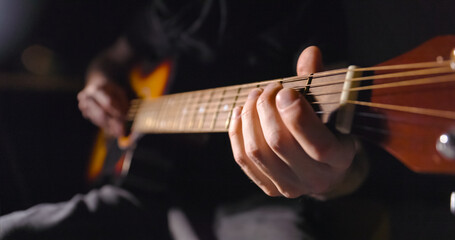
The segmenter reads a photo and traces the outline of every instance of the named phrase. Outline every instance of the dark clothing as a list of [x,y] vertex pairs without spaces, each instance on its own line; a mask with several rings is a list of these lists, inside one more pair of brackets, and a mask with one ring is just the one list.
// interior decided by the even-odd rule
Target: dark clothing
[[[455,24],[452,1],[273,1],[269,0],[251,1],[230,0],[182,1],[155,0],[150,3],[134,21],[127,35],[135,50],[153,63],[170,58],[177,63],[170,92],[180,92],[295,75],[294,67],[299,51],[312,44],[321,46],[327,64],[343,61],[360,65],[373,65],[408,50],[434,35],[452,33]],[[129,175],[116,187],[109,186],[75,198],[66,203],[51,205],[42,205],[25,212],[0,218],[0,222],[6,230],[0,229],[0,240],[2,231],[11,231],[18,236],[29,233],[68,239],[59,233],[60,229],[71,231],[74,239],[97,239],[93,229],[87,226],[84,221],[99,225],[96,229],[99,238],[123,239],[131,231],[137,232],[137,238],[169,239],[165,212],[173,205],[179,206],[187,212],[201,238],[210,239],[214,237],[212,230],[215,208],[220,205],[233,203],[257,194],[263,194],[244,175],[231,156],[227,135],[214,134],[204,141],[205,135],[194,135],[182,138],[168,135],[148,136],[141,140]],[[431,212],[439,201],[420,202],[406,209],[401,207],[415,196],[420,196],[418,187],[400,191],[405,185],[397,187],[395,182],[407,182],[410,178],[411,184],[422,184],[419,176],[410,173],[393,163],[378,167],[377,162],[373,162],[372,174],[363,188],[354,198],[378,200],[388,214],[391,226],[406,225],[411,215],[404,215],[409,213],[424,214]],[[333,217],[344,199],[315,204],[306,198],[300,201],[314,207],[305,213],[312,217],[315,229],[321,230],[320,238],[344,238],[340,235],[317,226],[335,226],[339,223],[327,224],[333,219],[353,224],[369,222],[364,219],[356,222],[351,219]],[[432,213],[411,219],[420,227],[411,230],[416,237],[423,236],[420,231],[433,232],[422,227]],[[453,222],[444,213],[442,238],[452,239],[454,228],[445,228]],[[386,177],[379,172],[388,166],[398,170],[392,181],[381,181]],[[391,233],[395,236],[403,236],[403,231],[411,233],[408,226],[400,229],[393,227]],[[396,191],[407,194],[398,200],[385,197]],[[48,219],[38,225],[38,217],[23,219],[28,213],[38,213],[40,219]],[[288,200],[278,204],[294,207],[295,200]],[[427,10],[437,7],[440,14],[433,15]],[[446,193],[435,191],[439,198]],[[121,228],[118,219],[127,226]],[[351,205],[349,209],[360,210]],[[111,231],[100,231],[107,227]],[[366,234],[357,239],[365,239]]]
[[[74,196],[70,201],[50,204],[40,204],[24,211],[14,212],[0,218],[0,239],[37,239],[35,240],[47,239],[149,239],[153,232],[160,232],[167,227],[167,221],[154,221],[154,217],[168,213],[158,211],[162,208],[154,208],[152,212],[140,202],[134,195],[123,189],[116,187],[107,185],[98,190],[93,190],[87,194]],[[167,239],[163,236],[158,239]]]

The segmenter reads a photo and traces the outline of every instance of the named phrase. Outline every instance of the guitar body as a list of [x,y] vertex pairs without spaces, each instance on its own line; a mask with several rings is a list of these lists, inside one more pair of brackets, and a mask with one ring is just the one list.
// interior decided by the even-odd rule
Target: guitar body
[[[451,141],[445,137],[455,133],[455,119],[451,118],[455,109],[455,82],[454,71],[450,77],[440,73],[428,74],[416,77],[397,77],[373,80],[373,85],[378,85],[420,79],[429,79],[435,83],[427,84],[418,84],[379,89],[372,89],[364,98],[376,104],[383,104],[389,106],[404,106],[410,111],[399,111],[391,109],[364,107],[358,107],[361,113],[355,117],[353,133],[380,146],[401,161],[413,171],[425,173],[434,173],[455,174],[455,159],[443,154],[438,148],[443,140]],[[441,36],[426,42],[417,48],[380,65],[385,66],[410,63],[426,62],[448,60],[455,46],[455,36]],[[392,70],[375,71],[375,75],[387,74],[397,72]],[[417,109],[427,109],[436,110],[435,114],[431,113],[420,113]],[[443,113],[453,113],[448,117],[436,115]]]
[[[136,140],[140,137],[134,133],[129,136],[118,138],[120,139],[108,139],[101,129],[95,141],[95,144],[90,158],[87,177],[89,182],[93,182],[99,177],[106,166],[112,165],[111,167],[107,167],[107,172],[115,172],[116,175],[120,175],[126,164],[129,165],[134,149]],[[137,97],[144,100],[157,98],[165,94],[170,83],[172,68],[172,60],[165,60],[156,65],[150,66],[145,62],[132,68],[129,78],[131,89],[133,90]],[[107,164],[108,160],[111,164]]]

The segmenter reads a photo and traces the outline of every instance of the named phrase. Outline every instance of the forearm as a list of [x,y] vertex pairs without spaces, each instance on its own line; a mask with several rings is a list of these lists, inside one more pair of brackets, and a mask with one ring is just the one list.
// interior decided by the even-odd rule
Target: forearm
[[311,196],[319,200],[326,200],[335,198],[343,196],[350,194],[354,192],[361,186],[368,174],[369,170],[369,161],[364,150],[361,145],[357,140],[356,145],[356,154],[353,160],[351,166],[347,170],[338,184],[334,185],[333,189],[321,194],[313,195]]

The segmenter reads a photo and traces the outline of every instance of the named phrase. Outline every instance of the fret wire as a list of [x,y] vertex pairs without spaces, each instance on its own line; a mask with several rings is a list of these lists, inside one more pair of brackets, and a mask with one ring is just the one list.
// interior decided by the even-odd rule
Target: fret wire
[[[227,132],[228,130],[228,128],[226,128],[223,122],[219,121],[218,121],[216,125],[212,127],[208,128],[204,128],[203,130],[209,132]],[[319,111],[314,113],[319,116],[325,114],[330,113],[326,111]]]
[[165,109],[164,107],[165,111],[164,118],[162,123],[163,127],[167,129],[168,128],[169,128],[170,113],[169,108],[170,110],[170,102],[172,98],[168,96],[168,97],[165,98],[165,104],[164,102]]
[[[183,127],[181,122],[187,122],[183,120],[186,119],[188,115],[192,115],[192,109],[191,111],[192,106],[189,106],[187,99],[191,96],[191,94],[185,93],[183,94],[178,94],[172,95],[173,99],[172,101],[173,105],[169,111],[169,119],[173,118],[173,124],[170,128],[174,129],[178,129]],[[180,103],[187,103],[186,105]]]
[[[270,80],[268,81],[255,83],[238,85],[225,87],[208,89],[204,90],[193,91],[184,93],[179,93],[167,95],[165,96],[175,96],[183,94],[196,93],[198,93],[202,91],[216,90],[221,89],[228,91],[233,89],[237,89],[238,87],[242,87],[242,89],[250,89],[257,88],[258,84],[260,86],[264,86],[272,82],[282,81],[283,80]],[[293,82],[303,81],[307,79],[305,78],[300,77],[299,76],[300,80],[293,80]],[[194,98],[189,98],[191,99],[187,99],[184,101],[189,101],[194,103]],[[235,95],[230,96],[226,95],[226,97],[235,97]],[[214,101],[219,100],[215,98],[215,99],[211,100]],[[285,81],[284,81],[282,82],[285,83],[289,83]]]
[[[219,112],[221,112],[221,107],[223,104],[211,102],[212,103],[205,105],[207,106],[204,111],[205,115],[214,113]],[[231,107],[231,112],[236,105],[242,105],[246,102],[247,96],[243,97],[245,98],[238,97],[236,101],[229,102],[225,102],[221,101],[221,103],[226,103],[223,105],[231,105],[235,103],[234,107]],[[186,112],[186,116],[195,114],[199,111],[196,108],[192,108],[188,109],[187,107]],[[174,111],[174,114],[169,114],[168,118],[181,118],[181,112],[183,111],[179,110],[181,111]],[[327,104],[336,104],[339,102],[330,102],[326,103],[322,102],[314,102],[310,104],[318,104],[322,105]],[[176,112],[180,112],[177,115]]]
[[[141,127],[151,127],[152,123],[152,120],[156,118],[154,116],[152,117],[148,116],[153,114],[156,112],[151,112],[146,111],[146,112],[140,110],[142,110],[146,108],[150,108],[151,105],[154,105],[154,104],[156,101],[156,100],[153,102],[145,102],[141,105],[141,109],[138,110],[142,113],[139,117],[143,117],[141,118],[144,119],[141,125],[143,126]],[[161,105],[155,105],[156,106],[155,107],[159,107]],[[154,111],[156,110],[153,108]]]
[[[180,123],[180,129],[185,129],[184,126],[185,119],[187,115],[188,109],[187,111],[188,107],[188,106],[190,102],[188,100],[183,102],[187,103],[183,105],[185,106],[182,109],[181,115],[182,113],[182,115]],[[188,92],[190,93],[182,94],[184,96],[186,95],[188,97],[192,97],[190,96],[194,93],[192,92]]]
[[209,121],[209,119],[213,119],[215,117],[216,111],[211,111],[213,112],[206,112],[206,120],[204,122],[202,129],[209,130],[213,129],[212,128],[212,122]]
[[226,121],[225,128],[228,129],[229,129],[230,124],[233,110],[235,108],[238,97],[239,94],[242,88],[240,86],[237,91],[237,94],[235,98],[233,104],[232,102],[232,106],[229,112],[228,117]]
[[[227,94],[226,93],[223,97],[223,99],[212,98],[211,102],[225,100],[229,98],[233,98],[234,99],[238,97],[247,97],[248,93],[247,91],[245,94],[238,95],[238,94],[229,95],[230,92],[229,89],[225,89]],[[194,104],[200,104],[200,103],[196,101],[196,103],[195,103],[194,98],[189,99],[191,100],[185,99],[187,100],[178,100],[175,102],[183,101],[187,103]],[[242,89],[243,90],[244,90],[260,87],[263,85],[267,85],[265,84],[255,84],[257,85],[253,87],[249,86],[245,88],[240,86],[244,86],[243,85],[239,85]],[[212,91],[215,89],[207,89],[209,90],[195,91],[190,93],[197,93],[206,92],[210,90]],[[176,96],[182,94],[173,94]],[[285,84],[286,84],[286,82],[282,82]],[[174,96],[172,95],[167,95],[170,96]],[[192,107],[194,106],[190,106],[188,107]]]
[[175,104],[174,102],[176,98],[171,96],[168,96],[168,98],[166,106],[166,112],[167,112],[166,116],[165,125],[164,123],[166,129],[172,129],[173,121],[175,117],[174,110],[175,112],[174,104]]
[[[241,97],[245,97],[245,99],[248,95],[248,92],[244,93],[246,94],[239,94],[241,95],[236,94],[232,95],[228,94],[225,94],[221,100],[221,98],[217,99],[218,98],[212,98],[211,102],[218,101],[222,101],[231,98],[234,100],[237,98]],[[201,103],[199,102],[195,102],[194,99],[190,99],[192,100],[180,100],[181,103],[182,102],[189,103],[190,106],[188,107],[193,107]],[[298,90],[301,88],[296,88],[294,89]],[[193,92],[195,93],[199,93],[199,91],[197,92]],[[241,88],[243,89],[241,90],[247,90],[245,89]],[[178,103],[180,101],[175,101]],[[170,94],[169,96],[171,96]]]
[[[147,115],[150,115],[150,112],[148,111],[140,111],[143,109],[147,106],[152,104],[155,102],[148,102],[144,101],[141,105],[139,109],[138,110],[141,114],[136,117],[136,119],[143,119],[143,121],[136,121],[135,119],[135,123],[138,122],[139,124],[138,128],[139,126],[140,128],[142,124],[143,125],[152,125],[151,120],[152,122],[152,118],[148,118]],[[151,127],[149,126],[142,126],[143,127]]]
[[199,93],[196,100],[195,104],[192,104],[191,108],[194,108],[194,110],[192,114],[191,113],[192,117],[190,120],[188,128],[190,129],[194,127],[195,124],[194,124],[196,116],[197,116],[200,103],[203,95],[203,91],[199,91],[195,93]]
[[[222,112],[216,109],[218,108],[207,108],[205,112],[207,114],[211,114],[219,112]],[[318,102],[314,102],[309,104],[331,104],[340,103],[338,102],[330,102],[324,103]],[[237,101],[236,105],[234,106],[241,106],[243,105],[241,101]],[[226,103],[228,104],[223,104],[226,105],[231,105],[234,103]],[[228,113],[231,111],[225,111]],[[195,112],[191,112],[192,115]]]
[[206,118],[208,107],[210,104],[211,103],[214,92],[215,91],[210,91],[210,95],[207,103],[205,107],[201,121],[199,123],[199,128],[202,128]]
[[176,102],[179,107],[177,109],[174,113],[176,119],[178,119],[175,127],[173,128],[177,129],[181,127],[181,122],[183,118],[184,120],[184,113],[188,111],[184,108],[188,107],[184,104],[182,104],[182,102],[185,103],[189,102],[184,100],[187,99],[188,95],[189,94],[179,94],[178,99]]
[[[230,116],[231,116],[233,108],[238,105],[242,105],[246,102],[247,96],[238,95],[238,97],[232,101],[226,102],[225,99],[221,103],[217,103],[211,102],[207,104],[204,111],[205,115],[218,112],[219,114],[222,105],[231,105],[235,103],[234,107],[231,107]],[[163,119],[167,118],[169,119],[174,118],[174,119],[178,118],[182,118],[186,120],[187,116],[197,114],[198,110],[195,105],[191,106],[187,105],[185,110],[185,114],[182,113],[182,109],[184,109],[181,104],[179,110],[174,110],[173,113],[170,113],[165,116],[161,115],[159,121],[164,121]],[[162,108],[158,110],[153,105],[149,105],[148,108],[152,108],[154,110],[151,112],[161,112],[161,109],[166,109],[167,104],[161,104]],[[335,104],[339,102],[324,103],[319,102],[315,102],[312,104]],[[183,98],[185,96],[181,94],[179,98]],[[242,89],[238,90],[239,94]],[[186,115],[183,118],[182,115]],[[213,91],[211,95],[213,96]],[[188,101],[185,102],[189,103]],[[173,124],[176,125],[176,123]],[[156,125],[159,126],[161,125]]]
[[188,124],[186,128],[191,130],[194,124],[194,118],[197,111],[197,102],[199,101],[200,95],[200,91],[196,91],[192,96],[188,102],[189,102],[188,107],[188,115],[190,119],[189,118]]
[[167,129],[171,129],[173,117],[174,108],[173,107],[174,102],[174,98],[170,97],[168,97],[166,107],[167,111],[165,123],[165,126]]
[[211,126],[211,127],[213,130],[215,125],[219,114],[219,110],[221,106],[221,102],[223,101],[223,97],[226,92],[226,89],[224,89],[222,93],[222,97],[221,97],[218,105],[217,110],[214,116]]
[[160,104],[159,104],[160,106],[156,120],[155,128],[158,129],[162,128],[162,120],[164,116],[166,111],[165,112],[164,102],[166,98],[164,96],[158,100]]
[[167,129],[169,128],[170,118],[171,111],[169,111],[171,103],[172,98],[168,96],[167,98],[166,96],[166,100],[164,105],[166,110],[165,111],[164,119],[162,125],[163,123],[163,128]]
[[179,128],[178,127],[178,120],[181,118],[180,113],[182,109],[182,105],[181,104],[177,104],[181,98],[183,98],[184,95],[182,94],[177,96],[176,97],[175,102],[174,102],[176,106],[174,109],[173,114],[173,124],[172,128],[175,129]]
[[[288,82],[280,80],[270,80],[270,81],[252,84],[247,84],[235,86],[227,87],[224,88],[224,90],[228,91],[232,89],[229,89],[235,87],[236,90],[239,86],[243,89],[251,89],[266,85],[271,82],[276,81],[282,81],[283,83],[284,84],[289,83]],[[184,95],[190,93],[199,93],[203,91],[207,91],[211,90],[212,91],[218,88],[214,88],[214,89],[203,90],[195,91],[184,93],[180,93],[168,95],[165,96],[172,97],[180,95]],[[190,102],[190,103],[194,103],[194,99],[192,98],[188,98],[190,99],[180,100],[180,101],[184,101],[185,103]],[[235,95],[224,95],[223,99],[230,98],[234,98],[237,96]],[[306,79],[294,80],[295,81],[303,81],[307,79],[305,78]],[[216,101],[220,99],[213,98],[212,101]],[[246,96],[249,94],[247,93],[244,95]],[[177,104],[180,102],[176,100]]]

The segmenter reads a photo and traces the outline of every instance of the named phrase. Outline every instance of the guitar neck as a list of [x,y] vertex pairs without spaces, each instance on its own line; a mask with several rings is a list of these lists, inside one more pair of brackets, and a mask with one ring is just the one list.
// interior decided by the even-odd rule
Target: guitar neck
[[[233,109],[238,106],[243,106],[251,89],[264,87],[271,82],[280,82],[283,87],[296,89],[304,95],[324,123],[335,123],[334,127],[341,133],[349,133],[379,146],[399,159],[411,169],[418,172],[445,173],[455,174],[455,149],[452,144],[455,137],[455,74],[455,36],[449,35],[434,38],[406,53],[377,66],[363,68],[334,70],[326,72],[254,83],[175,94],[142,100],[134,100],[127,119],[132,122],[132,133],[175,133],[226,132],[229,128]],[[144,89],[165,89],[152,86]],[[363,76],[366,71],[369,76]]]
[[281,83],[284,88],[292,88],[298,90],[312,100],[311,103],[321,108],[316,112],[324,122],[328,121],[330,114],[338,108],[340,103],[340,97],[345,80],[346,70],[341,70],[331,71],[304,76],[300,76],[232,86],[182,93],[168,95],[152,99],[144,100],[137,100],[133,101],[128,117],[131,122],[133,120],[132,131],[140,133],[168,133],[225,132],[229,129],[230,121],[233,109],[237,106],[243,106],[251,89],[264,87],[268,84],[274,82]]

